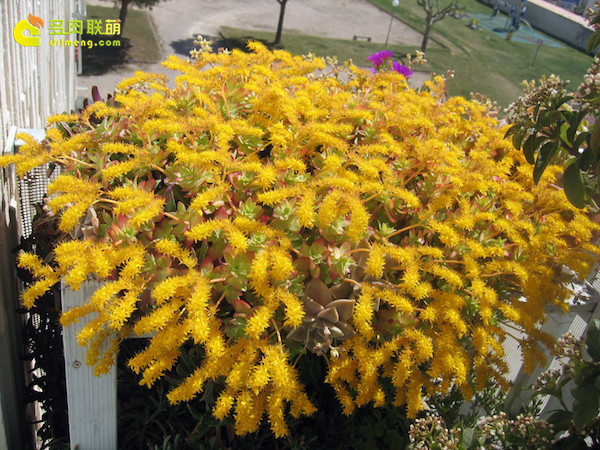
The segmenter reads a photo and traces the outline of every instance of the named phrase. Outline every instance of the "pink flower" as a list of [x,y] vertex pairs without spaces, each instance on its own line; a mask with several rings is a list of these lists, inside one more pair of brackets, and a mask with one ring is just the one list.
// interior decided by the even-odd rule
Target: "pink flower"
[[391,58],[393,56],[393,52],[387,50],[383,50],[385,51],[378,52],[371,55],[368,58],[376,68],[378,68],[383,65],[386,60]]
[[393,69],[393,70],[401,74],[407,79],[411,77],[413,73],[411,69],[405,65],[401,65],[399,62],[395,61],[392,63]]

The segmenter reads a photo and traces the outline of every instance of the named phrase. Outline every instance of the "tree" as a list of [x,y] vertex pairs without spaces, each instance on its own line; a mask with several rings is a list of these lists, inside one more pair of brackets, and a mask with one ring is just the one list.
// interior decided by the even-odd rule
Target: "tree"
[[275,39],[273,43],[275,45],[280,43],[281,39],[282,30],[285,11],[285,7],[288,0],[277,0],[277,1],[280,5],[280,10],[277,28]]
[[121,0],[121,7],[119,15],[120,25],[121,34],[122,34],[127,16],[129,4],[133,4],[139,7],[151,7],[155,5],[162,0]]
[[421,51],[425,53],[433,24],[445,18],[449,13],[458,8],[458,2],[454,1],[445,7],[440,9],[439,1],[435,0],[417,0],[419,6],[423,8],[426,14],[425,29],[421,46]]

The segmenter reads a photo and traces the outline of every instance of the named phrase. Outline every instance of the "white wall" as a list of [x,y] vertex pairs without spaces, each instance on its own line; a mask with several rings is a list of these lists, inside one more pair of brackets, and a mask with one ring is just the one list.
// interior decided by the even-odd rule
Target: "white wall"
[[[0,152],[12,151],[9,135],[10,128],[44,128],[46,119],[49,115],[69,111],[73,108],[76,91],[76,67],[73,47],[50,47],[49,42],[49,20],[72,20],[76,7],[82,0],[11,0],[0,0],[0,114]],[[21,231],[14,174],[10,168],[0,171],[0,426],[0,449],[21,449],[30,447],[29,429],[25,427],[23,401],[25,373],[18,356],[22,353],[19,332],[19,318],[15,311],[19,304],[12,249],[18,244],[18,238]],[[13,29],[19,21],[27,19],[30,13],[44,20],[39,46],[23,46],[17,43],[13,36]]]
[[[74,0],[2,0],[0,8],[0,72],[4,76],[0,85],[0,149],[4,147],[10,125],[22,128],[44,128],[45,120],[49,115],[71,110],[74,104],[76,85],[76,67],[73,47],[53,47],[49,45],[49,20],[62,20],[66,23],[73,19],[72,15],[75,11]],[[27,19],[30,13],[43,19],[44,25],[40,34],[41,42],[39,47],[25,47],[17,43],[12,36],[15,24],[21,20]]]

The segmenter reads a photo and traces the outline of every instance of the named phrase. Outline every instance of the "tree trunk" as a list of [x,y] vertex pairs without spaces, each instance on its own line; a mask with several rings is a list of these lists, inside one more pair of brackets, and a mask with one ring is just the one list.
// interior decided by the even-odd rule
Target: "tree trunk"
[[275,45],[279,44],[281,40],[282,30],[285,11],[285,7],[287,2],[287,0],[276,0],[279,2],[280,6],[280,10],[277,29],[275,39],[273,43]]
[[120,28],[121,34],[120,32],[121,36],[123,32],[126,19],[128,10],[128,6],[131,0],[121,0],[121,7],[119,16],[120,24]]
[[427,17],[426,20],[426,25],[423,37],[421,47],[421,51],[426,53],[426,49],[433,24],[433,17]]

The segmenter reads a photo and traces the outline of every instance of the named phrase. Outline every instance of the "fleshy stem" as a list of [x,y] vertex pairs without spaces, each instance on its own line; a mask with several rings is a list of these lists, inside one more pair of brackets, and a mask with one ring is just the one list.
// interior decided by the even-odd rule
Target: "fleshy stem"
[[390,238],[402,233],[418,227],[422,225],[420,224],[414,224],[395,231],[385,237],[389,240]]

